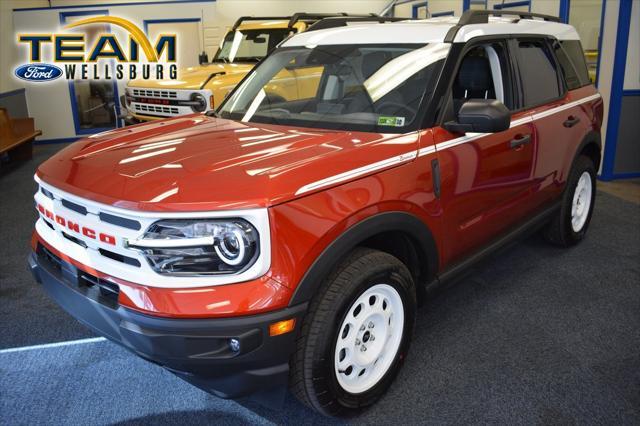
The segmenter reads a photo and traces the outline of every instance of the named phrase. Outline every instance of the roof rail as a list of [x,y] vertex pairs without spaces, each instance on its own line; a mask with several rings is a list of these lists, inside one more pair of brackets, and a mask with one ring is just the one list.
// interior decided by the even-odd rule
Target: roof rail
[[243,16],[238,18],[231,29],[232,32],[236,30],[243,22],[248,21],[264,21],[283,20],[288,21],[290,18],[290,16],[261,16],[263,17],[257,16],[258,17],[250,16]]
[[445,38],[444,42],[453,42],[459,29],[466,25],[477,24],[484,24],[489,23],[489,16],[495,16],[499,17],[506,16],[514,16],[520,19],[530,19],[539,18],[545,21],[562,23],[561,18],[549,15],[536,13],[515,11],[497,10],[468,10],[464,12],[456,25],[450,29]]
[[410,18],[392,17],[373,16],[361,17],[350,16],[348,17],[333,17],[320,20],[310,26],[306,31],[312,31],[330,28],[345,26],[350,22],[372,22],[383,23],[410,20]]
[[503,16],[507,15],[512,16],[517,16],[521,19],[527,19],[540,18],[546,21],[561,22],[559,17],[543,14],[528,12],[497,10],[466,10],[460,18],[458,25],[462,26],[472,24],[480,24],[489,22],[489,16]]
[[364,18],[378,16],[374,14],[350,14],[342,12],[338,13],[310,13],[301,12],[297,13],[294,13],[290,18],[288,25],[289,27],[293,27],[297,22],[301,21],[305,21],[312,24],[325,18],[346,17],[362,17]]

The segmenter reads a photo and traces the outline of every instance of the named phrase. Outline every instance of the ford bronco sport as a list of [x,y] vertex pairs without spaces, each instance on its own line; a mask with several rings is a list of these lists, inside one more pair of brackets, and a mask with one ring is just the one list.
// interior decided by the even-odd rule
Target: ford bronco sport
[[[89,328],[196,385],[221,397],[284,395],[285,384],[307,405],[327,415],[351,414],[374,403],[391,384],[409,350],[417,303],[430,290],[511,239],[540,225],[551,243],[570,247],[585,238],[594,204],[596,176],[601,154],[600,131],[604,103],[589,79],[576,30],[552,17],[536,14],[474,11],[457,17],[394,23],[349,25],[299,34],[289,38],[248,75],[217,110],[140,125],[96,135],[70,145],[38,167],[36,202],[38,213],[29,262],[36,279],[56,302]],[[265,95],[271,84],[314,85],[276,103]],[[278,81],[282,70],[315,70],[319,79]]]
[[[179,79],[174,81],[130,80],[120,101],[125,112],[125,123],[132,124],[206,111],[220,104],[225,97],[252,68],[289,35],[311,30],[320,20],[328,19],[319,28],[328,28],[330,23],[338,25],[346,21],[374,21],[385,22],[399,20],[399,18],[380,17],[376,15],[349,15],[345,13],[328,14],[306,13],[296,13],[289,17],[240,17],[225,36],[211,63],[207,63],[179,70]],[[280,99],[287,94],[291,87],[285,85],[281,87],[272,87],[269,95]],[[285,73],[297,71],[282,70]]]

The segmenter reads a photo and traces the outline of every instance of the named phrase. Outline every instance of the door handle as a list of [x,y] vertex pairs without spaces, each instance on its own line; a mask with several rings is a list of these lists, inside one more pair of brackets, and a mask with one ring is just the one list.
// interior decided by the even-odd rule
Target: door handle
[[513,139],[510,141],[510,145],[511,149],[515,149],[527,144],[531,143],[531,136],[532,135],[529,134],[525,135],[518,135]]
[[569,116],[567,120],[563,122],[564,127],[569,128],[573,127],[575,125],[580,122],[580,118],[573,116]]

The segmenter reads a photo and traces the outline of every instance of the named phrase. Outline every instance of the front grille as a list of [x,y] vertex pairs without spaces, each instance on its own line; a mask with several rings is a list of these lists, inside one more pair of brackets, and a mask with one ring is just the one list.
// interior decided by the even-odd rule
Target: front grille
[[44,188],[41,188],[41,191],[44,195],[53,200],[54,198],[53,194],[49,191]]
[[[56,191],[51,191],[41,186],[39,191],[48,198],[55,201],[59,200],[63,207],[69,210],[84,216],[89,224],[97,218],[99,221],[122,228],[128,230],[132,230],[139,231],[142,227],[141,222],[137,220],[115,214],[102,211],[98,211],[90,206],[76,200],[73,201],[63,198],[62,194],[56,194]],[[50,222],[44,212],[40,211],[43,223],[52,230],[59,233],[67,240],[85,249],[89,249],[88,241],[98,241],[94,238],[90,240],[80,233],[80,229],[77,222],[74,219],[68,220],[68,224],[73,224],[77,227],[67,226],[63,220],[57,230],[54,223]],[[141,267],[140,261],[135,258],[113,252],[109,250],[99,249],[98,253],[108,259],[139,268]],[[64,217],[67,216],[63,211],[60,215]]]
[[36,253],[40,262],[43,266],[51,271],[62,281],[69,286],[80,292],[87,297],[113,309],[118,307],[119,286],[116,284],[93,275],[79,269],[60,258],[44,246],[39,243]]
[[102,212],[100,212],[99,215],[100,220],[104,222],[134,230],[141,230],[141,225],[138,221],[125,218]]
[[86,207],[77,204],[67,200],[63,199],[62,198],[61,202],[65,207],[76,212],[80,214],[85,215],[87,214],[87,210]]
[[[119,216],[110,213],[100,212],[99,211],[98,216],[101,221],[114,225],[129,229],[138,230],[142,229],[139,221]],[[86,207],[82,205],[63,198],[56,197],[53,193],[42,187],[40,187],[41,192],[49,198],[53,200],[59,199],[62,205],[66,208],[82,215],[87,215],[88,211]],[[54,229],[52,225],[45,220],[48,226]]]
[[137,259],[123,255],[101,248],[99,250],[100,254],[113,260],[133,266],[140,267],[141,265]]
[[164,90],[142,89],[132,89],[133,96],[148,97],[164,98],[171,99],[177,99],[177,92],[173,91]]
[[62,260],[42,245],[39,244],[37,253],[40,259],[46,262],[49,266],[58,271],[62,270]]
[[83,241],[71,235],[70,235],[63,231],[62,234],[65,238],[79,245],[84,248],[87,248],[87,244]]
[[156,113],[175,114],[179,114],[179,109],[176,107],[161,106],[153,105],[138,104],[134,104],[134,108],[137,112],[148,113]]

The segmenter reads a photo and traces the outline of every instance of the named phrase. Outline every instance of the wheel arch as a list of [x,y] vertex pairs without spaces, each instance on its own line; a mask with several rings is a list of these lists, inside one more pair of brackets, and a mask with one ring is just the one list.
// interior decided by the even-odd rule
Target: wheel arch
[[406,265],[414,278],[418,290],[425,284],[434,279],[439,263],[437,247],[432,233],[426,224],[415,215],[403,212],[384,212],[369,217],[350,227],[337,238],[329,244],[315,260],[306,272],[295,289],[289,304],[291,306],[309,301],[330,273],[349,252],[360,246],[376,249],[390,254],[396,257]]
[[572,157],[570,167],[574,164],[577,158],[582,155],[585,155],[592,160],[597,171],[599,169],[602,156],[602,145],[600,133],[592,130],[586,134]]

